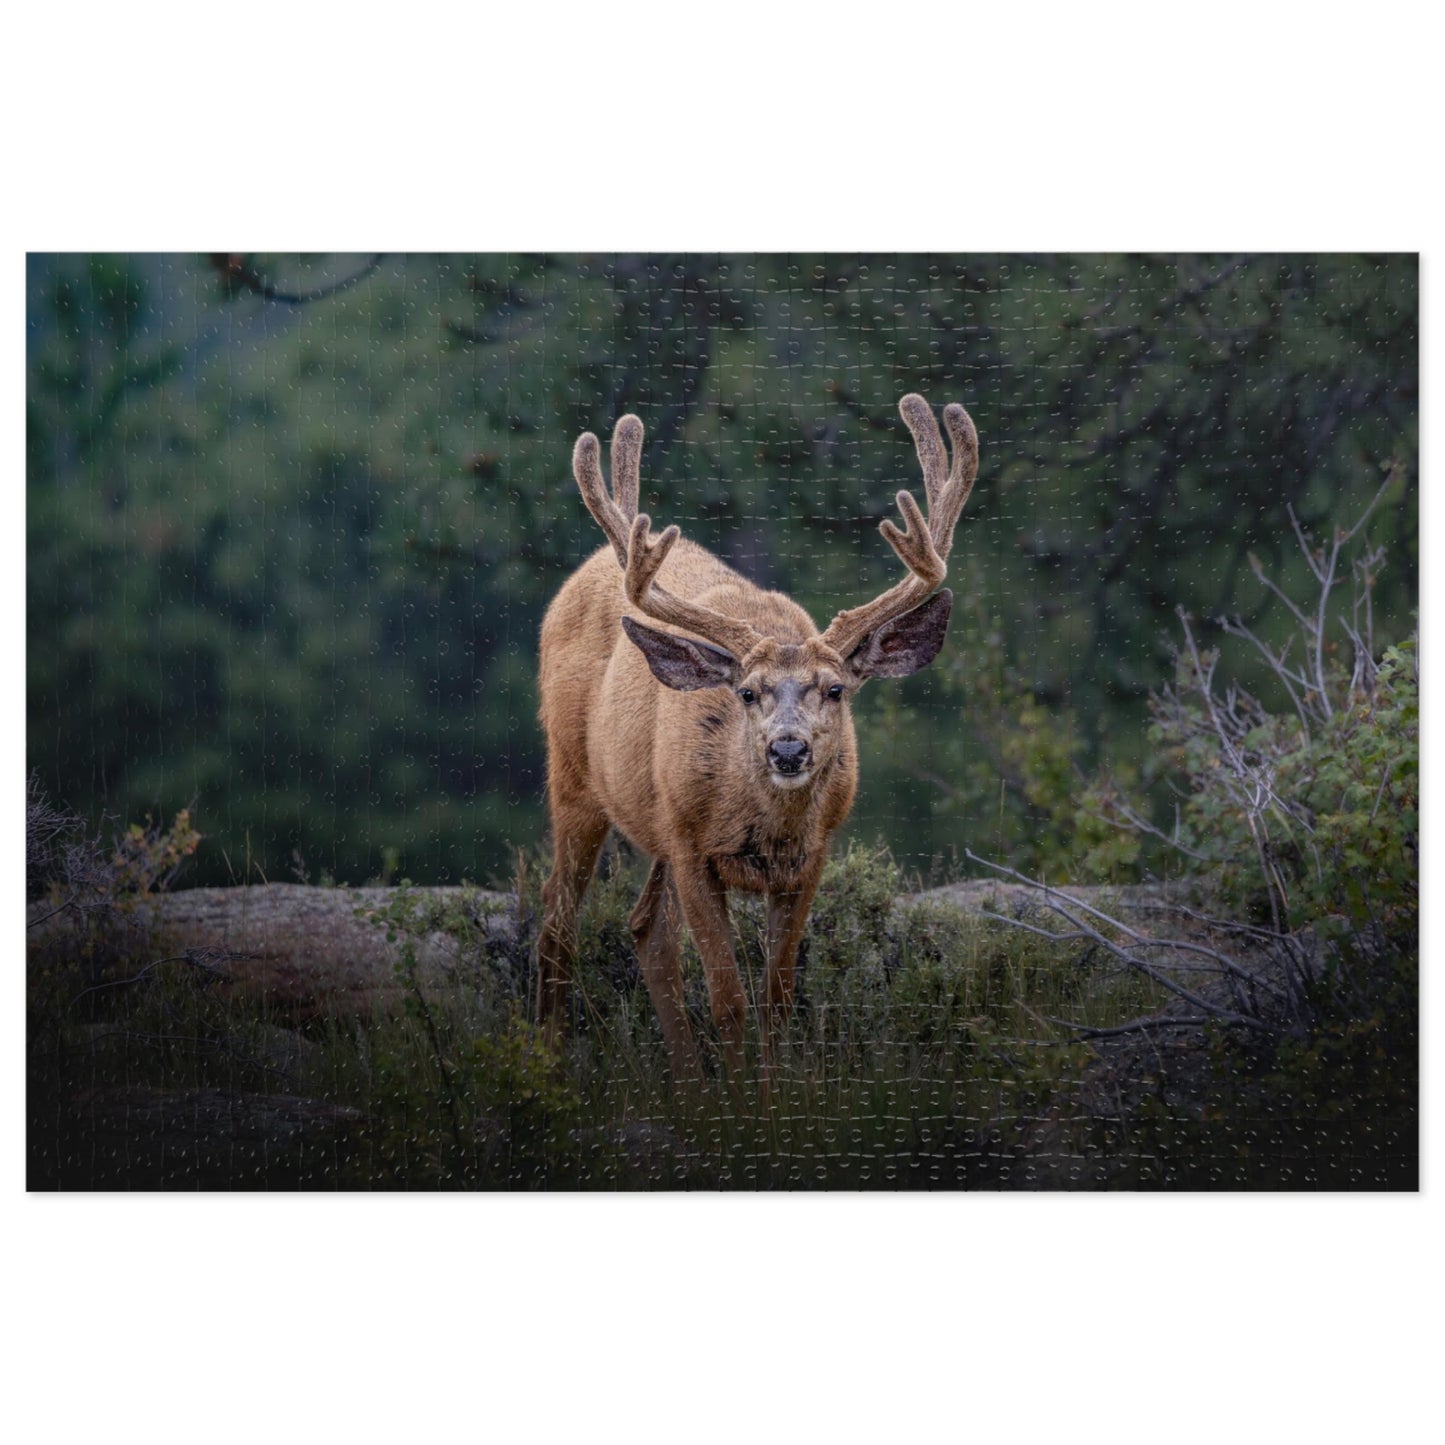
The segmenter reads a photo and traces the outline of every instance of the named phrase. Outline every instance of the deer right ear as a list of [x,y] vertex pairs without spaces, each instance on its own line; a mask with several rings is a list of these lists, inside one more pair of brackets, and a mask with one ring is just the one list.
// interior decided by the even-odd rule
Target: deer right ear
[[627,635],[643,654],[653,675],[667,687],[681,691],[689,691],[731,686],[736,674],[736,661],[730,653],[706,643],[653,629],[624,616],[620,622]]
[[883,624],[865,637],[848,659],[848,665],[860,683],[870,677],[903,677],[913,674],[929,664],[942,648],[951,612],[953,593],[945,587],[916,608]]

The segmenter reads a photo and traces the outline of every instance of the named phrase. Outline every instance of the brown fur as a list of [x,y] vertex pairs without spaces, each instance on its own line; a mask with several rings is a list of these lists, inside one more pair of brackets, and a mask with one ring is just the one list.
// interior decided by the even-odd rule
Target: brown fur
[[[768,895],[765,1046],[791,1005],[798,948],[832,834],[847,817],[856,791],[859,761],[848,700],[868,675],[901,675],[927,662],[941,645],[951,594],[924,600],[941,579],[952,531],[977,462],[977,444],[960,445],[967,414],[951,406],[946,415],[956,452],[952,490],[940,492],[942,443],[927,404],[912,396],[901,405],[919,448],[929,486],[931,534],[909,498],[900,505],[910,530],[886,537],[911,568],[908,580],[868,606],[841,615],[824,635],[786,595],[763,591],[672,528],[651,540],[646,516],[635,516],[642,424],[630,416],[618,422],[612,452],[613,497],[605,491],[591,434],[580,439],[573,459],[580,488],[611,543],[588,559],[564,585],[545,615],[541,633],[540,712],[548,750],[548,796],[556,860],[544,890],[544,921],[538,948],[538,1014],[553,1032],[561,1024],[575,943],[576,912],[610,825],[655,860],[631,921],[640,962],[676,1073],[696,1075],[697,1057],[682,1005],[679,927],[685,921],[703,959],[711,1009],[730,1069],[739,1062],[747,1009],[731,941],[725,894],[731,888]],[[727,676],[693,675],[721,665]]]

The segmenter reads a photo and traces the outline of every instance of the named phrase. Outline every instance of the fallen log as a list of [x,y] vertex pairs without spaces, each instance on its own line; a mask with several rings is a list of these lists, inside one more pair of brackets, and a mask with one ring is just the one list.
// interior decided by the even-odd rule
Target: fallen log
[[[156,957],[189,955],[203,960],[221,988],[262,1004],[268,1013],[293,1024],[319,1018],[351,1018],[393,1013],[401,1008],[405,989],[396,968],[403,956],[401,938],[388,942],[388,928],[375,917],[395,901],[396,888],[329,888],[277,883],[238,887],[199,888],[154,895],[113,923],[143,933]],[[507,942],[515,933],[515,901],[510,895],[456,887],[411,888],[419,910],[431,901],[473,903],[487,937]],[[437,930],[413,937],[418,982],[431,989],[460,986],[458,939]],[[61,912],[47,918],[48,906],[32,907],[30,939],[41,946],[54,934],[83,927],[106,929],[106,919]]]

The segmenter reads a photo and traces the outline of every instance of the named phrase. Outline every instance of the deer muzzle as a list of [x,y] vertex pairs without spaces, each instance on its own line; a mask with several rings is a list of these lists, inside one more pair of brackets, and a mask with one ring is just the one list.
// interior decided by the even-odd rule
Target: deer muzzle
[[786,776],[795,776],[806,770],[812,763],[811,746],[805,740],[784,737],[772,740],[768,745],[767,754],[769,763],[774,772]]

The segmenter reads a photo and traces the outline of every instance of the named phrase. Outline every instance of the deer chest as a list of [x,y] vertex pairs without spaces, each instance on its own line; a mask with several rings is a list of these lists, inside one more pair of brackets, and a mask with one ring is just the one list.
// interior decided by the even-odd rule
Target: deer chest
[[764,892],[785,890],[794,884],[804,871],[808,856],[807,839],[773,835],[754,827],[746,827],[728,843],[726,849],[711,855],[709,861],[726,887],[747,891]]

